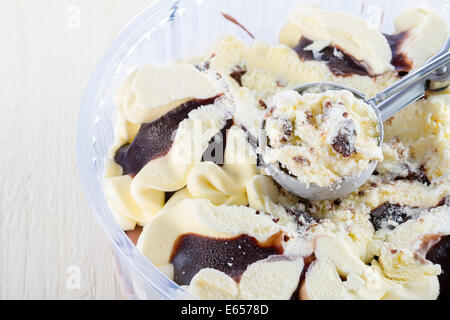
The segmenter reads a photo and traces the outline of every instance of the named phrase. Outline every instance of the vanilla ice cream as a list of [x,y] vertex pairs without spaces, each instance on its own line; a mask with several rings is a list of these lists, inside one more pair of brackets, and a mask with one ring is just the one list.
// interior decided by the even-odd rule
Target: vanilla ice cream
[[[447,22],[436,13],[422,8],[409,8],[395,20],[395,34],[385,35],[364,19],[310,5],[292,10],[280,34],[280,44],[271,44],[258,39],[248,44],[232,35],[221,35],[204,54],[168,65],[147,64],[130,73],[115,91],[116,121],[115,140],[106,163],[104,194],[112,213],[121,227],[137,240],[137,246],[144,256],[169,278],[199,299],[449,299],[450,193],[450,90],[446,89],[412,104],[384,123],[385,133],[382,148],[376,114],[366,103],[345,89],[301,94],[291,90],[302,84],[314,82],[331,82],[353,88],[371,97],[400,79],[439,51],[449,32]],[[261,167],[262,162],[279,162],[285,170],[308,184],[327,186],[347,176],[356,175],[375,161],[379,164],[367,183],[351,194],[333,201],[309,201],[296,197],[279,186]],[[262,159],[258,154],[257,138],[263,119],[269,144]]]
[[355,177],[368,168],[372,161],[379,161],[383,159],[377,115],[372,108],[361,99],[354,96],[352,92],[345,90],[329,90],[318,93],[299,93],[293,90],[281,92],[275,96],[273,104],[266,115],[265,124],[265,131],[269,146],[262,150],[265,163],[278,163],[291,174],[308,186],[314,184],[323,187],[337,184],[347,177]]
[[365,68],[370,75],[379,75],[392,70],[393,66],[391,65],[392,53],[387,40],[377,28],[362,18],[353,16],[348,13],[328,11],[314,5],[302,5],[295,9],[291,14],[288,22],[283,29],[280,38],[280,42],[295,47],[303,36],[313,42],[307,49],[320,56],[320,52],[325,48],[329,46],[336,48],[352,57]]

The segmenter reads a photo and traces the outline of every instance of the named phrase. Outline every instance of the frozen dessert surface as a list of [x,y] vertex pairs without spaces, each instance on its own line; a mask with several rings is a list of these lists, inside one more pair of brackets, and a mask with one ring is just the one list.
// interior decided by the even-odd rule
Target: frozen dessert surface
[[342,179],[359,175],[374,161],[382,160],[382,151],[378,126],[378,119],[373,109],[361,99],[354,96],[352,92],[345,90],[329,90],[322,92],[308,92],[301,94],[295,91],[291,90],[279,93],[274,98],[273,105],[266,114],[265,125],[265,130],[269,145],[263,151],[263,159],[265,163],[278,163],[292,175],[307,185],[315,184],[324,187],[339,183]]
[[219,91],[206,77],[193,66],[189,64],[175,64],[164,66],[147,65],[134,72],[128,77],[119,90],[116,96],[116,104],[121,104],[124,114],[128,121],[134,124],[138,124],[150,122],[157,119],[182,103],[194,99],[207,99],[218,95]]
[[188,118],[190,113],[204,105],[209,105],[213,103],[216,97],[204,100],[195,99],[187,102],[170,111],[163,116],[152,122],[142,124],[136,136],[130,145],[125,145],[118,150],[115,157],[115,161],[123,168],[123,174],[128,175],[130,174],[134,176],[141,171],[146,164],[158,158],[167,154],[171,148],[173,143],[172,139],[174,134],[178,128],[179,123]]
[[379,76],[395,69],[397,72],[406,73],[421,66],[443,47],[449,32],[449,28],[446,19],[437,13],[421,7],[407,9],[398,16],[395,21],[395,32],[391,34],[383,34],[374,26],[365,20],[345,13],[328,11],[314,5],[301,5],[291,13],[290,18],[281,31],[279,41],[295,50],[303,60],[314,60],[324,62],[335,75],[348,76],[354,74],[369,76]]
[[280,38],[280,42],[295,47],[298,43],[300,39],[305,38],[311,42],[305,49],[318,58],[322,55],[321,51],[327,47],[332,46],[337,57],[345,53],[350,58],[370,75],[379,75],[392,70],[391,60],[392,58],[392,53],[387,40],[377,28],[362,18],[341,12],[328,11],[314,5],[303,5],[295,9],[291,14],[289,20],[283,29]]
[[220,37],[204,56],[192,60],[193,63],[202,67],[207,62],[208,69],[203,72],[213,81],[217,81],[223,85],[233,104],[234,117],[237,124],[246,129],[253,140],[257,139],[261,120],[271,103],[273,96],[279,92],[294,88],[302,84],[316,82],[333,82],[356,89],[370,97],[392,84],[399,79],[397,72],[393,71],[384,73],[376,78],[353,73],[345,76],[331,70],[328,64],[317,60],[303,60],[296,51],[284,45],[271,45],[261,40],[257,40],[249,45],[234,36],[225,35]]
[[[113,215],[147,259],[168,277],[199,299],[449,299],[450,174],[450,89],[431,94],[408,107],[384,123],[385,134],[381,150],[376,115],[364,102],[345,90],[299,94],[291,89],[310,82],[332,82],[353,88],[371,97],[421,65],[439,51],[449,33],[447,21],[437,13],[419,8],[408,9],[395,20],[395,33],[386,36],[364,19],[310,5],[294,9],[281,31],[279,45],[256,39],[247,43],[231,35],[222,35],[200,56],[166,65],[145,65],[130,73],[117,89],[114,101],[116,108],[115,140],[106,163],[104,194]],[[296,197],[279,186],[260,166],[263,161],[281,163],[284,169],[306,183],[325,186],[362,171],[373,161],[378,161],[376,170],[367,183],[351,194],[333,201],[309,201]],[[264,118],[269,145],[261,158],[257,144],[258,132]]]
[[398,52],[410,61],[414,70],[423,65],[429,59],[442,48],[447,38],[449,31],[448,20],[433,11],[423,8],[410,8],[401,13],[395,20],[396,34],[403,34],[404,38],[399,45]]

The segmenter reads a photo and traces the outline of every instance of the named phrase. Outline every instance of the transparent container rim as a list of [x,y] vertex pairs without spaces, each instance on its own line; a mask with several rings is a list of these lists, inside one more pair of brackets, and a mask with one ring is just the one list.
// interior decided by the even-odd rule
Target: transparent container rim
[[106,72],[122,47],[135,31],[150,18],[171,6],[175,8],[179,0],[157,0],[142,11],[124,27],[98,63],[87,84],[80,106],[77,123],[77,140],[76,144],[77,164],[82,187],[96,218],[112,244],[115,254],[119,254],[130,266],[162,296],[168,299],[178,298],[167,292],[168,288],[180,292],[180,298],[194,298],[155,267],[136,247],[115,221],[110,221],[100,213],[98,201],[101,200],[110,215],[110,219],[114,219],[104,196],[102,186],[96,175],[91,151],[93,131],[90,120],[93,120],[93,109]]

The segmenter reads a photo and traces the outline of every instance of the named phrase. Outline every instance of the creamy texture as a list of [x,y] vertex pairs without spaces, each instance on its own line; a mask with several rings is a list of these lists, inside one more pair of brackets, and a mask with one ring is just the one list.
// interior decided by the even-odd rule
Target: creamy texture
[[195,98],[200,99],[206,99],[217,95],[220,93],[213,83],[209,81],[205,76],[189,64],[172,64],[174,65],[160,66],[148,65],[141,68],[131,74],[119,90],[116,96],[116,104],[122,106],[126,119],[133,124],[139,124],[153,121],[187,100]]
[[398,50],[400,54],[404,54],[411,63],[413,68],[416,69],[423,65],[429,59],[442,48],[450,33],[447,21],[444,17],[437,13],[424,8],[411,8],[406,10],[395,19],[396,34],[407,33]]
[[429,97],[428,99],[419,101],[413,104],[385,123],[385,142],[384,147],[385,161],[379,165],[379,171],[389,175],[407,176],[409,171],[417,171],[422,170],[429,179],[444,182],[449,178],[450,166],[449,140],[450,136],[450,98],[449,89],[441,94]]
[[202,299],[207,300],[215,300],[219,299],[234,300],[240,299],[247,300],[288,300],[296,289],[299,283],[300,276],[303,266],[303,260],[296,260],[292,261],[286,260],[284,261],[264,261],[255,263],[249,267],[238,284],[232,279],[224,274],[212,269],[204,269],[195,276],[189,288],[190,292]]
[[[414,276],[409,279],[396,279],[387,273],[376,260],[371,261],[369,265],[359,258],[351,244],[347,242],[338,234],[320,236],[316,239],[314,252],[316,257],[305,276],[305,281],[300,290],[300,299],[307,299],[345,300],[350,299],[434,299],[438,297],[439,285],[436,276],[440,271],[438,267],[434,267],[430,264],[420,264],[410,252],[401,257],[392,255],[390,250],[387,254],[392,260],[392,268],[403,268],[411,272],[415,272]],[[378,261],[384,262],[381,256]],[[414,271],[415,266],[418,270]]]
[[[328,92],[322,96],[306,95],[301,97],[289,90],[307,82],[333,82],[355,88],[370,97],[400,79],[400,73],[390,64],[401,58],[416,69],[438,50],[449,29],[434,13],[421,9],[409,9],[396,20],[398,43],[393,55],[386,38],[370,24],[359,18],[310,6],[305,6],[294,11],[280,34],[280,44],[269,44],[260,40],[247,44],[233,36],[221,36],[204,55],[184,62],[165,66],[145,66],[130,74],[117,89],[115,141],[106,164],[104,194],[113,214],[123,230],[132,230],[134,238],[143,229],[137,242],[138,249],[168,277],[200,299],[448,299],[448,258],[444,253],[450,233],[450,93],[448,89],[411,105],[386,122],[382,155],[377,142],[376,118],[348,92]],[[307,201],[290,194],[279,186],[257,166],[255,143],[263,116],[272,112],[268,135],[273,145],[294,148],[285,153],[286,167],[293,174],[318,184],[358,172],[373,160],[379,160],[376,171],[366,184],[350,195],[334,201]],[[302,150],[299,141],[315,150]]]
[[301,38],[304,37],[314,42],[308,49],[318,54],[326,47],[330,45],[337,48],[350,55],[365,66],[371,75],[379,75],[394,69],[390,63],[392,58],[392,52],[386,39],[376,27],[363,19],[346,13],[328,11],[313,5],[301,5],[291,13],[289,21],[282,30],[280,37],[280,42],[295,48]]
[[214,84],[211,82],[201,73],[191,65],[187,64],[176,64],[164,66],[147,65],[131,73],[119,87],[114,97],[114,102],[117,107],[116,126],[116,142],[111,151],[111,156],[113,156],[119,147],[126,143],[131,143],[137,134],[142,123],[147,123],[156,120],[182,104],[194,98],[201,99],[207,99],[216,96],[220,93]]
[[301,95],[295,91],[287,91],[277,94],[274,98],[273,106],[266,115],[265,129],[268,146],[262,151],[265,163],[278,163],[291,174],[308,186],[313,184],[323,187],[339,183],[344,178],[357,176],[369,167],[372,161],[379,161],[383,159],[380,143],[380,133],[378,129],[378,119],[373,109],[362,100],[354,96],[350,91],[342,90],[329,90],[319,93],[305,93]]
[[[234,105],[234,116],[237,123],[247,129],[252,139],[256,140],[262,118],[274,95],[282,91],[294,88],[302,84],[314,82],[332,82],[355,88],[370,97],[397,81],[398,77],[396,72],[387,72],[375,78],[358,75],[353,75],[345,77],[335,75],[325,64],[319,61],[302,61],[295,51],[283,45],[271,45],[258,39],[250,46],[233,36],[221,36],[203,58],[191,60],[198,65],[203,61],[208,61],[209,69],[204,72],[211,80],[220,82],[227,90]],[[242,86],[236,81],[236,70],[242,70],[240,79]],[[221,78],[217,80],[217,73],[221,74]]]
[[[133,178],[122,175],[122,170],[117,169],[112,171],[119,175],[106,178],[104,190],[109,205],[117,215],[133,220],[140,225],[145,225],[164,205],[165,192],[173,192],[186,187],[189,172],[195,165],[201,162],[202,156],[207,147],[209,142],[223,127],[226,117],[225,111],[217,106],[209,105],[196,110],[190,113],[189,118],[181,122],[175,136],[174,141],[169,153],[150,162]],[[125,230],[129,230],[130,221],[122,226]],[[109,166],[116,166],[114,163]]]

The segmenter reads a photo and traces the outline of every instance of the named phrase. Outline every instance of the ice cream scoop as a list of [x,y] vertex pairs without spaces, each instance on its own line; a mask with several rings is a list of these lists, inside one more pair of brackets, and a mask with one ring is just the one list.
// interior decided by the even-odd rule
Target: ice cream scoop
[[[366,100],[365,95],[354,89],[345,86],[332,83],[311,83],[294,88],[299,94],[324,92],[328,90],[347,90],[353,93],[356,98],[364,100],[368,107],[372,108],[378,119],[379,146],[382,147],[384,133],[383,122],[387,120],[407,106],[425,96],[427,92],[442,90],[449,86],[450,72],[450,65],[449,38],[444,48],[441,52],[428,61],[425,66],[405,77],[400,81],[370,99]],[[320,186],[316,184],[307,184],[289,173],[282,169],[279,162],[267,164],[263,163],[269,173],[283,188],[300,197],[311,200],[331,200],[340,198],[354,191],[364,184],[374,171],[379,162],[373,161],[357,175],[343,177],[339,182],[326,186]],[[270,145],[266,130],[267,119],[273,111],[269,109],[261,124],[259,139],[260,151]]]

